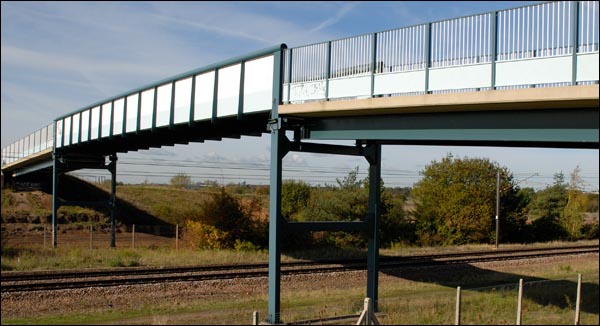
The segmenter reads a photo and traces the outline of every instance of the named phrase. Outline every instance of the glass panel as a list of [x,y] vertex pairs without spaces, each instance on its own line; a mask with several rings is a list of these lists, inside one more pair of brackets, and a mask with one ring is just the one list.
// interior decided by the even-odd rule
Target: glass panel
[[26,136],[24,139],[23,156],[21,157],[25,157],[29,155],[29,136]]
[[243,109],[244,113],[271,110],[272,102],[271,100],[273,92],[273,68],[274,64],[272,55],[267,57],[245,62],[244,83],[244,107]]
[[80,113],[78,113],[74,115],[73,114],[72,119],[73,120],[72,127],[72,144],[76,144],[79,142],[80,122]]
[[57,148],[62,147],[63,132],[62,127],[63,123],[62,120],[58,120],[60,121],[56,121],[56,146]]
[[195,89],[194,112],[194,120],[201,120],[208,119],[212,118],[212,111],[214,91],[214,78],[215,74],[213,70],[213,72],[205,73],[200,75],[196,75]]
[[31,133],[29,137],[30,141],[30,154],[34,154],[35,152],[35,133]]
[[121,134],[123,130],[124,108],[125,99],[123,98],[118,100],[117,99],[114,103],[113,118],[113,135],[119,135]]
[[152,121],[154,101],[154,89],[150,89],[142,92],[140,126],[140,130],[152,128]]
[[46,127],[41,130],[40,143],[40,150],[44,150],[48,148],[47,132],[48,128],[49,127]]
[[237,64],[232,66],[220,69],[219,68],[218,87],[218,93],[217,116],[221,117],[226,116],[237,115],[238,111],[241,64]]
[[90,115],[90,110],[86,110],[81,113],[81,141],[84,142],[88,140],[89,133]]
[[34,152],[36,152],[36,153],[40,151],[41,145],[40,147],[41,141],[41,130],[39,130],[35,132],[34,141]]
[[68,117],[64,119],[64,144],[62,145],[66,146],[69,146],[71,143],[71,117]]
[[172,84],[167,84],[157,88],[157,102],[156,125],[157,127],[169,125],[170,121],[170,113],[171,103],[172,93],[171,95],[172,88]]
[[138,108],[139,96],[138,94],[134,94],[127,97],[126,103],[127,107],[126,118],[127,119],[126,124],[126,132],[133,132],[137,130]]
[[23,158],[25,155],[25,139],[20,139],[19,142],[19,147],[17,153],[18,151],[17,159]]
[[90,139],[93,140],[98,139],[98,135],[100,118],[100,106],[92,108],[91,115],[91,124],[90,128],[91,130],[91,134]]
[[112,103],[110,102],[102,105],[102,112],[101,110],[102,116],[102,128],[101,135],[102,137],[106,137],[110,136],[110,125],[112,112]]
[[192,77],[176,82],[175,85],[174,123],[188,122],[189,120],[191,96],[191,91]]

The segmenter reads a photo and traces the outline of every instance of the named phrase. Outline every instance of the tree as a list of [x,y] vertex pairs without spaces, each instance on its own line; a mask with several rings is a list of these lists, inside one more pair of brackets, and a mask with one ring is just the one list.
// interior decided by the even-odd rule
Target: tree
[[560,220],[560,224],[566,232],[570,240],[574,240],[580,238],[584,220],[584,213],[588,205],[588,197],[583,193],[582,188],[583,182],[580,175],[580,169],[578,165],[570,175],[570,181],[567,190],[567,202],[561,215]]
[[[357,221],[365,219],[368,211],[369,189],[369,177],[360,180],[358,166],[345,177],[337,180],[337,185],[326,189],[314,189],[307,207],[304,211],[303,220],[324,221]],[[393,197],[385,188],[382,179],[380,183],[381,191],[379,229],[380,244],[383,248],[399,240],[409,241],[406,230],[411,227],[407,221],[402,207],[403,201]],[[367,234],[343,232],[332,232],[327,239],[338,247],[364,247],[367,243]]]
[[173,186],[177,188],[187,188],[191,186],[192,182],[191,177],[188,175],[184,173],[178,173],[170,179],[170,184]]
[[515,240],[521,232],[525,222],[523,210],[524,201],[518,194],[518,188],[515,184],[511,173],[504,167],[499,167],[497,163],[491,162],[487,159],[458,159],[449,154],[440,161],[434,161],[421,172],[424,178],[415,184],[412,194],[416,204],[415,217],[417,221],[417,234],[421,243],[425,245],[440,244],[444,245],[485,242],[491,242],[495,236],[496,178],[496,172],[500,171],[500,189],[502,190],[500,206],[501,216],[501,240]]
[[282,194],[281,211],[283,217],[289,220],[298,220],[298,218],[302,213],[303,209],[307,206],[311,195],[311,189],[309,185],[303,181],[285,180],[282,185]]
[[568,200],[567,189],[567,185],[564,180],[564,174],[561,172],[554,174],[554,180],[553,184],[537,192],[528,206],[529,216],[532,221],[532,241],[546,241],[555,240],[566,236],[565,231],[560,224],[560,219],[566,206]]

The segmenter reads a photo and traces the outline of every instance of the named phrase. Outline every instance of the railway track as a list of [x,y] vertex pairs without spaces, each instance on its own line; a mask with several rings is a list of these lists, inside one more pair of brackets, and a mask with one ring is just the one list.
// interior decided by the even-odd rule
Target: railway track
[[[93,270],[21,272],[1,272],[1,292],[15,292],[115,286],[124,285],[195,281],[222,279],[234,279],[254,277],[266,277],[268,273],[268,264],[262,263],[234,265],[195,266],[187,267],[153,268],[140,267]],[[532,249],[477,251],[443,254],[390,257],[380,257],[379,263],[380,270],[441,265],[460,264],[489,261],[510,260],[589,253],[596,253],[600,250],[597,244],[589,246],[575,246]],[[290,262],[281,264],[281,275],[340,272],[366,269],[366,259],[350,259],[346,260],[312,261],[308,262]]]

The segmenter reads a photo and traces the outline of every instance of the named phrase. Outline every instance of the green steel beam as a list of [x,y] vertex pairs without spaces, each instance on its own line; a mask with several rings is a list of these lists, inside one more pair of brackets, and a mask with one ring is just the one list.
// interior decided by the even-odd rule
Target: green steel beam
[[331,231],[329,232],[338,231],[352,232],[355,231],[366,231],[370,229],[368,223],[365,221],[342,221],[338,222],[328,221],[316,221],[314,222],[284,222],[283,228],[287,232],[294,233],[298,232],[317,231]]
[[350,140],[378,140],[408,144],[434,143],[440,145],[460,142],[477,144],[483,146],[487,145],[517,146],[521,143],[535,146],[554,147],[598,148],[599,138],[599,112],[597,108],[517,111],[467,112],[378,116],[344,117],[313,119],[304,125],[308,132],[305,139]]

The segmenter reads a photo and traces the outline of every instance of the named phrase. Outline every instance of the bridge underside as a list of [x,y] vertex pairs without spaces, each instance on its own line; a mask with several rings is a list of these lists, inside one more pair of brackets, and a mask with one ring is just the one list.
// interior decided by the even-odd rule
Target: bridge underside
[[555,88],[522,89],[468,93],[432,94],[406,97],[401,96],[344,101],[306,103],[280,106],[280,114],[287,118],[298,132],[298,138],[325,140],[364,140],[375,141],[381,144],[492,146],[522,147],[599,148],[599,116],[598,85]]

